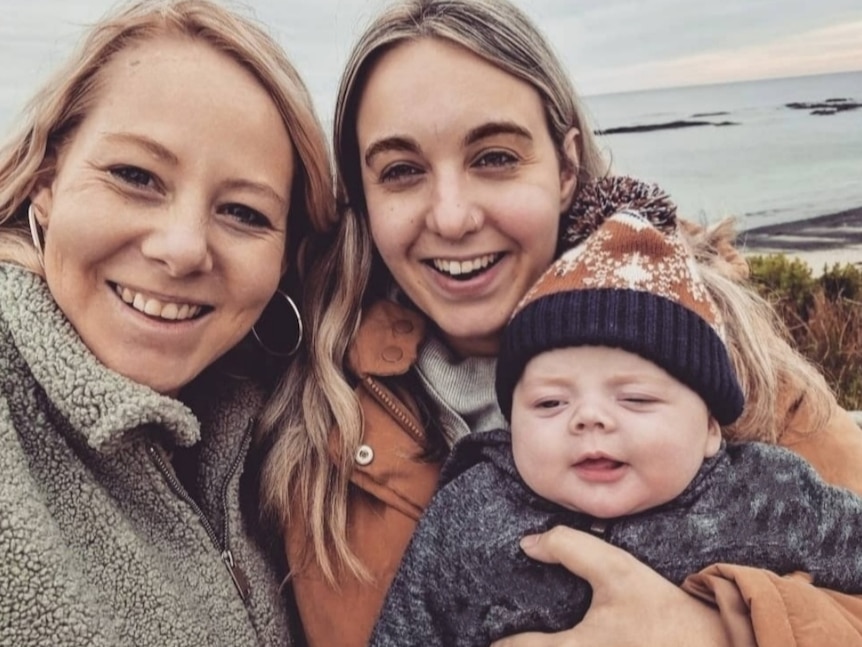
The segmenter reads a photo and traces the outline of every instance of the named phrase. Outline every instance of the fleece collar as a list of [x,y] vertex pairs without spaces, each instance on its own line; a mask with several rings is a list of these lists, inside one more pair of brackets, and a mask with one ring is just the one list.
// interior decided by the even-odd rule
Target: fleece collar
[[184,446],[195,444],[200,439],[200,426],[192,412],[178,400],[161,395],[110,370],[100,363],[86,347],[68,320],[61,312],[42,278],[16,265],[0,263],[0,319],[5,321],[17,350],[54,406],[95,451],[109,453],[121,445],[127,433],[145,425],[155,425],[163,429],[176,444]]

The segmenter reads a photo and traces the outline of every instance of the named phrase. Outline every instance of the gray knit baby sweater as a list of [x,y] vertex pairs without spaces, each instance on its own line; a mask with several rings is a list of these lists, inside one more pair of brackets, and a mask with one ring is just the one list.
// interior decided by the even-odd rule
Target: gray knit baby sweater
[[556,632],[573,627],[586,614],[591,598],[590,584],[561,567],[539,563],[524,555],[517,544],[522,536],[560,525],[586,530],[602,527],[603,539],[630,552],[675,583],[711,564],[725,562],[770,569],[781,574],[801,570],[812,574],[815,584],[850,593],[862,593],[862,500],[850,491],[826,485],[805,461],[784,448],[757,443],[729,444],[707,461],[680,497],[657,508],[606,522],[564,509],[537,496],[524,483],[515,469],[508,432],[497,430],[466,437],[458,443],[444,468],[440,488],[420,521],[389,592],[370,644],[376,647],[487,647],[493,640],[524,631]]
[[[110,372],[93,357],[57,307],[42,279],[16,266],[0,265],[0,645],[17,647],[218,646],[289,645],[286,607],[275,573],[251,535],[255,526],[240,511],[240,479],[250,439],[251,420],[263,397],[250,383],[230,383],[224,378],[201,378],[188,389],[197,417],[188,406]],[[184,446],[197,447],[194,500],[174,474],[168,452]],[[224,562],[233,560],[248,578],[244,601]]]

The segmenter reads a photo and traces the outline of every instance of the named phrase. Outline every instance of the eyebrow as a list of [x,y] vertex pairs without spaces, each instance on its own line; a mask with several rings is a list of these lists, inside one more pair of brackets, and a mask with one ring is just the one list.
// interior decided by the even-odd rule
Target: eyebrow
[[258,194],[265,198],[275,200],[283,210],[287,211],[288,204],[287,200],[271,187],[267,184],[243,179],[234,179],[225,183],[225,188],[235,190],[247,190]]
[[[525,128],[513,122],[507,121],[485,123],[470,130],[464,137],[463,144],[466,147],[486,138],[499,135],[512,135],[532,141],[532,134]],[[414,139],[400,134],[374,141],[365,151],[364,160],[366,166],[370,166],[373,159],[376,155],[390,151],[401,151],[415,153],[420,153],[420,146]]]
[[497,122],[489,122],[476,127],[468,132],[464,139],[464,145],[467,146],[489,137],[500,135],[512,135],[532,141],[533,139],[532,135],[528,130],[514,122],[508,121],[501,121]]
[[421,150],[417,142],[409,137],[396,135],[378,140],[372,143],[366,150],[364,155],[364,159],[366,166],[370,166],[374,157],[379,154],[390,151],[401,151],[417,153]]
[[161,144],[152,139],[142,135],[127,133],[108,133],[104,138],[110,141],[135,145],[145,149],[157,158],[172,165],[177,165],[179,162],[178,157]]

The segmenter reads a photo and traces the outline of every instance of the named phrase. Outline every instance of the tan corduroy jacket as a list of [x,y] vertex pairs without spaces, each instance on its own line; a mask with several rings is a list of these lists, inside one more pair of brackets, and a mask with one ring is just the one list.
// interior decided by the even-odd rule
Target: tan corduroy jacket
[[[293,586],[309,647],[360,647],[366,645],[384,597],[418,519],[435,490],[440,465],[421,461],[424,433],[411,404],[384,387],[378,378],[405,374],[415,362],[425,328],[421,316],[388,302],[380,302],[367,311],[348,361],[360,381],[357,389],[364,415],[363,444],[356,456],[350,499],[350,543],[375,580],[369,584],[345,578],[337,589],[328,585],[312,564],[294,574]],[[862,646],[862,599],[811,587],[804,574],[779,577],[765,570],[718,564],[690,577],[683,588],[717,605],[735,645],[821,647],[825,645]],[[787,394],[788,418],[782,443],[809,460],[827,481],[862,492],[862,433],[848,414],[837,406],[826,430],[812,436],[804,433],[810,424],[803,394]],[[285,544],[289,563],[296,563],[308,534],[302,523],[295,522],[287,529]]]

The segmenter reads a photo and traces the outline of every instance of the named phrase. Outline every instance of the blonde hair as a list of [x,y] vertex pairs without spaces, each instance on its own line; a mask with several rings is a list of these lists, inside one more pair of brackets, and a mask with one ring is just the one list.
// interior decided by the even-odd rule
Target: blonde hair
[[[265,432],[273,435],[263,477],[263,495],[265,506],[285,528],[296,501],[309,529],[308,558],[313,559],[331,583],[342,570],[363,578],[365,571],[350,549],[347,538],[349,481],[353,456],[361,441],[362,417],[358,402],[344,370],[346,351],[359,324],[361,307],[386,296],[393,279],[374,251],[366,213],[356,129],[357,113],[367,78],[381,55],[402,43],[425,38],[453,42],[535,88],[543,104],[549,132],[556,146],[561,167],[572,166],[563,148],[566,135],[573,127],[579,130],[577,172],[581,184],[609,172],[566,71],[544,37],[526,15],[506,0],[401,0],[382,12],[369,26],[354,47],[340,82],[334,124],[334,142],[340,207],[338,228],[331,236],[318,240],[316,267],[310,274],[305,307],[311,330],[308,352],[294,363],[261,420]],[[335,460],[330,452],[330,434],[334,428],[340,436],[340,458]],[[300,407],[291,399],[299,392],[303,393]]]
[[786,401],[787,394],[803,394],[809,425],[805,433],[815,433],[824,427],[830,415],[833,404],[833,395],[820,371],[792,347],[786,327],[771,304],[759,296],[748,280],[748,266],[732,244],[735,237],[733,220],[725,220],[709,227],[687,226],[687,237],[697,261],[701,277],[723,316],[725,324],[726,344],[746,400],[742,416],[731,425],[723,429],[723,435],[730,440],[777,443],[788,424],[787,415],[792,412],[794,403]]
[[230,57],[253,74],[277,106],[295,148],[297,160],[288,217],[290,234],[285,257],[291,259],[298,254],[301,241],[309,232],[326,230],[334,224],[333,182],[326,141],[305,86],[277,43],[257,24],[209,0],[145,0],[126,5],[97,23],[89,31],[79,49],[31,101],[20,129],[0,151],[0,261],[12,261],[40,274],[41,269],[31,241],[27,216],[29,196],[36,187],[51,180],[60,153],[99,98],[104,87],[102,71],[118,52],[163,35],[178,35],[204,42]]

